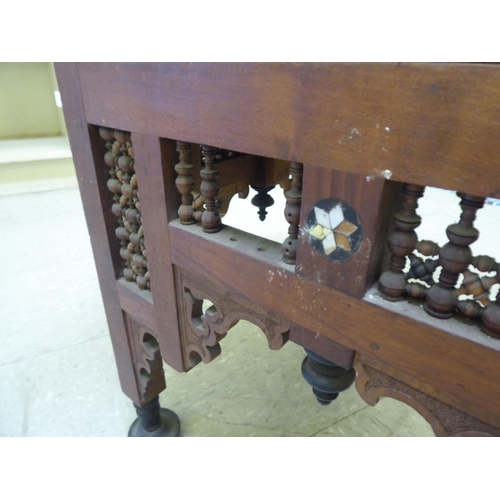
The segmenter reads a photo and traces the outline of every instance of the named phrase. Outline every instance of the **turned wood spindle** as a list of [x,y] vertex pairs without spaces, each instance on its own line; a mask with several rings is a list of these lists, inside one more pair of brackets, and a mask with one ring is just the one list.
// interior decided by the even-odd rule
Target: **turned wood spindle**
[[379,286],[381,292],[387,300],[394,301],[398,301],[403,299],[406,293],[406,280],[403,271],[406,264],[406,257],[413,252],[417,244],[417,236],[415,229],[421,224],[421,218],[416,212],[418,205],[418,199],[423,196],[425,187],[412,184],[405,184],[403,188],[403,199],[402,210],[398,211],[393,217],[395,228],[391,233],[388,240],[389,249],[391,253],[390,268],[381,275]]
[[178,211],[181,224],[189,225],[196,222],[193,209],[193,197],[192,192],[194,185],[194,178],[193,176],[194,166],[191,162],[191,147],[190,143],[182,141],[176,141],[177,146],[177,150],[179,153],[179,163],[175,165],[175,171],[177,172],[178,176],[175,182],[177,188],[181,196],[182,203]]
[[205,199],[205,210],[202,215],[201,220],[203,231],[209,233],[214,233],[220,231],[221,227],[220,215],[216,206],[216,198],[219,192],[218,178],[219,172],[213,167],[215,158],[216,148],[210,146],[202,145],[202,154],[204,158],[204,162],[205,168],[201,170],[200,174],[202,179],[200,190]]
[[287,200],[284,214],[289,226],[288,231],[289,235],[282,244],[282,249],[283,261],[288,264],[295,264],[299,230],[300,215],[302,196],[303,163],[291,162],[290,168],[291,182],[291,189],[284,194]]
[[469,246],[479,238],[479,231],[473,225],[477,210],[483,206],[485,198],[465,194],[457,193],[462,199],[461,204],[462,212],[459,223],[450,225],[446,231],[449,241],[441,250],[439,254],[439,262],[442,266],[439,282],[433,285],[427,295],[427,301],[425,307],[426,312],[435,317],[442,319],[450,318],[453,314],[456,306],[457,292],[455,288],[459,275],[464,272],[472,261],[472,254]]

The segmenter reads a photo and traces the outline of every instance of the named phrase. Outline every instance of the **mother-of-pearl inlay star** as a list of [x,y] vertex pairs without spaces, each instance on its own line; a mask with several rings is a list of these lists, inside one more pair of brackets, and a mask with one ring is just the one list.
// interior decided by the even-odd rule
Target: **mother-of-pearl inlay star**
[[338,247],[351,252],[351,246],[349,236],[356,231],[358,227],[345,219],[342,204],[340,202],[328,212],[318,207],[314,207],[317,224],[310,230],[310,235],[322,241],[323,248],[326,256],[330,254]]

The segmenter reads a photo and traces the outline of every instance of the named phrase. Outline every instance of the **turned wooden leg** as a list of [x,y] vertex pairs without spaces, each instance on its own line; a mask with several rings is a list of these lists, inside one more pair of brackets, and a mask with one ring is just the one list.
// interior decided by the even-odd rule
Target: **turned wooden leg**
[[126,330],[136,386],[136,396],[132,398],[138,417],[133,423],[128,433],[128,437],[162,437],[179,436],[180,430],[180,423],[176,413],[159,407],[159,395],[166,387],[162,362],[158,342],[149,329],[141,325],[128,315],[124,314]]
[[340,392],[344,391],[352,385],[356,378],[356,373],[353,368],[347,369],[327,360],[310,350],[306,349],[307,355],[302,364],[302,374],[304,378],[313,388],[313,392],[321,405],[327,405],[337,398]]
[[157,395],[154,399],[142,406],[134,404],[138,417],[131,426],[128,435],[130,437],[177,437],[180,433],[180,422],[178,417],[175,413],[168,409],[160,408],[159,403],[159,398]]

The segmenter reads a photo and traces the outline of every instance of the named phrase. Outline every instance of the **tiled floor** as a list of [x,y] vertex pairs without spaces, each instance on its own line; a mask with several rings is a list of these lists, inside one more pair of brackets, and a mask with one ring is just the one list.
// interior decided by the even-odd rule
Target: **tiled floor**
[[[73,187],[44,191],[28,176],[12,181],[23,184],[23,194],[8,195],[8,181],[0,184],[0,207],[2,232],[5,236],[3,273],[0,300],[3,323],[0,337],[0,436],[125,436],[136,413],[120,389],[78,189]],[[270,351],[263,333],[252,324],[242,321],[228,335],[222,343],[222,355],[209,365],[202,364],[186,374],[180,374],[165,366],[168,388],[161,396],[162,405],[175,411],[180,416],[183,436],[429,436],[433,433],[425,420],[412,409],[394,400],[384,399],[375,407],[367,407],[352,387],[331,405],[324,408],[317,404],[310,388],[302,378],[300,368],[304,353],[297,345],[289,343],[280,351]],[[287,228],[282,217],[283,206],[277,203],[269,211],[267,227],[259,222],[254,207],[249,206],[249,200],[236,200],[225,222],[233,224],[244,219],[245,228],[259,228],[261,235],[281,241]],[[454,207],[457,200],[431,191],[421,209],[443,219],[457,217],[453,209],[444,209],[446,203]],[[485,230],[495,231],[494,218],[483,220]],[[431,230],[424,225],[425,237],[432,237]]]

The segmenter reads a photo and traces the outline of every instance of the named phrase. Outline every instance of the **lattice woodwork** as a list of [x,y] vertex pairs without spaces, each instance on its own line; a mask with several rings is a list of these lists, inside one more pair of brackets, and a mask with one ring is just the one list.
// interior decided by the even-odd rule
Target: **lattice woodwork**
[[[269,348],[275,350],[280,349],[289,338],[290,321],[232,292],[221,289],[205,278],[180,269],[176,267],[176,293],[179,315],[179,323],[184,360],[186,367],[194,367],[200,360],[207,363],[216,358],[221,352],[220,342],[226,335],[228,331],[242,319],[250,321],[262,329],[268,341]],[[202,308],[204,299],[213,303],[204,313]]]
[[106,142],[107,151],[104,156],[104,160],[109,169],[110,178],[107,182],[107,187],[113,194],[113,202],[111,210],[116,217],[117,226],[115,233],[121,244],[120,255],[124,262],[124,266],[122,272],[125,279],[131,282],[136,282],[140,289],[150,289],[150,283],[146,249],[144,237],[144,230],[142,225],[137,177],[134,170],[134,159],[133,146],[130,140],[130,133],[101,127],[99,131],[100,135]]

